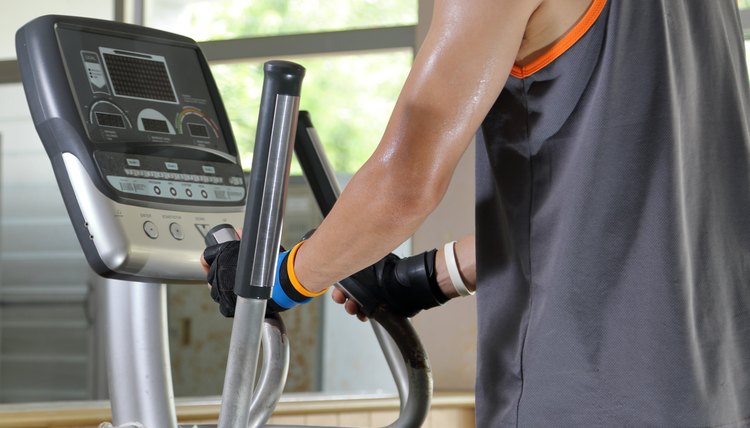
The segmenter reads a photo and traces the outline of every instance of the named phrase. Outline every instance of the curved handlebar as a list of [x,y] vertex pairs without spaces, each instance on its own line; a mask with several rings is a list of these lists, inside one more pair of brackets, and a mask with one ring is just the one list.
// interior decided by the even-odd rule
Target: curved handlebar
[[386,311],[379,311],[374,316],[374,320],[382,326],[394,340],[400,352],[405,364],[408,381],[408,393],[405,398],[403,393],[399,393],[401,401],[401,411],[397,420],[388,426],[388,428],[401,428],[418,427],[423,424],[427,416],[431,402],[433,384],[428,356],[414,328],[408,319],[394,315]]
[[[431,402],[432,388],[431,370],[427,354],[422,345],[415,330],[408,319],[394,315],[386,311],[380,311],[374,315],[373,320],[383,327],[397,345],[405,365],[408,389],[408,395],[400,394],[401,410],[398,419],[386,427],[388,428],[413,428],[424,424]],[[267,315],[264,323],[262,337],[263,363],[249,410],[250,416],[249,427],[263,426],[269,419],[281,396],[287,377],[289,362],[290,348],[283,321],[279,314]]]
[[262,349],[262,359],[263,363],[250,408],[250,418],[248,426],[253,427],[262,426],[271,416],[282,394],[287,378],[290,356],[290,348],[284,323],[278,314],[268,314],[265,318],[261,337]]

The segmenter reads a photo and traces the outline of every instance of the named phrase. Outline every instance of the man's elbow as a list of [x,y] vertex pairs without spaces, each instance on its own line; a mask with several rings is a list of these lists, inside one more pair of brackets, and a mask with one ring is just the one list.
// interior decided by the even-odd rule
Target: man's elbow
[[428,178],[419,178],[419,179],[403,181],[391,180],[382,187],[384,200],[384,205],[390,208],[392,215],[406,221],[421,223],[437,206],[444,196],[447,185],[443,184],[436,180],[431,180]]

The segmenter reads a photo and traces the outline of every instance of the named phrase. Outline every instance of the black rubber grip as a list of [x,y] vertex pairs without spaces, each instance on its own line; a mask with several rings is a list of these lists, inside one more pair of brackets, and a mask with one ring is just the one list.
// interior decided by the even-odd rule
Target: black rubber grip
[[264,83],[264,92],[267,86],[273,94],[281,95],[300,96],[302,83],[305,73],[305,69],[300,65],[292,62],[279,60],[265,62],[264,67],[265,78]]

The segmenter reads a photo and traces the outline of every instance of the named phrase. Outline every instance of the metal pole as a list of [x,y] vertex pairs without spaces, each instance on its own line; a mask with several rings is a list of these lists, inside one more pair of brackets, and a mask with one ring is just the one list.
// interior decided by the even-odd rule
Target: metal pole
[[104,280],[92,270],[89,270],[89,278],[87,282],[89,288],[89,292],[86,304],[86,312],[92,326],[93,334],[93,338],[91,346],[91,352],[92,366],[90,372],[92,376],[92,399],[105,400],[109,399],[109,391],[107,369],[107,356],[108,332],[103,318],[106,310],[106,301],[102,295],[105,291],[104,287],[99,284]]
[[401,355],[400,361],[404,370],[404,379],[407,383],[408,397],[401,396],[401,409],[398,419],[386,428],[409,428],[422,426],[430,409],[433,385],[430,366],[428,357],[413,326],[408,319],[394,315],[385,311],[378,311],[372,316],[389,335],[388,339],[397,347],[397,353],[393,356]]
[[[250,417],[249,426],[260,426],[270,418],[274,409],[280,398],[284,388],[288,372],[290,350],[285,328],[283,321],[279,314],[266,314],[262,329],[261,339],[263,354],[261,370],[253,396],[249,411]],[[213,245],[233,240],[239,240],[240,238],[234,228],[228,224],[220,224],[208,231],[205,237],[206,245]]]
[[288,372],[290,356],[290,348],[284,324],[281,318],[277,313],[266,317],[263,328],[262,346],[263,352],[263,364],[257,383],[256,392],[250,407],[250,420],[247,426],[252,427],[262,426],[271,416],[281,396],[285,385]]
[[283,61],[271,61],[264,64],[265,77],[254,157],[242,239],[240,246],[238,271],[236,277],[235,291],[237,298],[218,427],[223,428],[247,427],[250,419],[250,404],[252,400],[265,308],[273,286],[281,234],[281,222],[299,105],[299,96],[305,69],[296,64]]
[[93,280],[97,298],[97,322],[104,322],[108,380],[114,426],[137,422],[147,427],[177,428],[169,354],[166,303],[166,284],[161,284],[126,281],[97,277]]
[[[389,368],[398,392],[400,401],[400,406],[403,411],[409,398],[409,375],[402,356],[395,341],[388,333],[383,326],[374,320],[370,320],[370,324],[377,339]],[[408,323],[410,321],[404,320]]]

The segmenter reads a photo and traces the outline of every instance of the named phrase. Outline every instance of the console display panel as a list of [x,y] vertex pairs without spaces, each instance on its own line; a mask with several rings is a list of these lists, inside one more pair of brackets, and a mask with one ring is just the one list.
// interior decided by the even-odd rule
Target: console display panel
[[221,105],[217,92],[209,88],[196,46],[167,40],[136,36],[124,37],[120,34],[59,23],[55,31],[74,101],[87,136],[95,148],[92,154],[104,182],[119,195],[127,198],[181,204],[240,203],[245,197],[244,179],[226,116],[216,107]]
[[156,101],[175,103],[177,102],[165,58],[161,56],[121,51],[105,48],[100,49],[113,89],[114,94],[121,97],[128,97]]
[[245,179],[227,116],[207,63],[195,41],[179,35],[123,23],[58,15],[45,15],[28,23],[16,32],[16,50],[24,88],[34,124],[48,155],[76,236],[92,269],[101,276],[137,281],[196,280],[204,277],[198,258],[205,245],[204,236],[216,224],[241,224],[246,197]]
[[234,147],[233,142],[227,143],[227,135],[214,107],[217,102],[208,87],[194,48],[145,39],[120,37],[61,25],[56,30],[64,63],[82,121],[89,137],[94,143],[149,143],[179,145],[216,150],[230,155],[229,147]]

